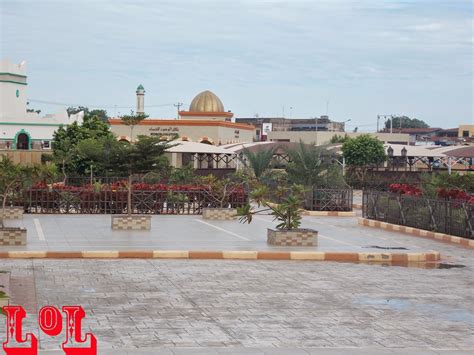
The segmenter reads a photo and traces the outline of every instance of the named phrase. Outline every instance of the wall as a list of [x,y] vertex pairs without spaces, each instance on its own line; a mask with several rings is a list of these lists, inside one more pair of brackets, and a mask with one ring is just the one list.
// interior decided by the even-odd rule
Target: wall
[[461,138],[465,138],[467,137],[463,137],[463,131],[468,131],[469,133],[469,137],[474,137],[474,125],[461,125],[459,126],[459,130],[458,137]]
[[41,154],[52,154],[51,150],[48,152],[40,150],[6,150],[0,149],[0,158],[6,156],[10,158],[15,164],[30,165],[41,164]]
[[[204,137],[208,138],[210,142],[216,145],[241,142],[252,142],[255,134],[255,128],[252,126],[235,124],[228,122],[184,121],[178,120],[147,120],[133,128],[133,139],[140,135],[156,136],[163,135],[170,135],[177,134],[181,137],[186,137],[191,141],[196,142],[200,142]],[[110,120],[111,126],[111,131],[118,137],[130,138],[130,127],[120,124],[120,120]]]
[[283,132],[273,131],[268,133],[268,140],[284,140],[292,142],[299,142],[300,140],[308,144],[322,145],[330,143],[331,138],[336,135],[342,136],[346,135],[352,138],[365,134],[369,134],[373,136],[377,136],[377,138],[384,142],[408,144],[409,140],[409,135],[407,134],[374,133],[350,132],[333,132],[311,131],[289,131]]

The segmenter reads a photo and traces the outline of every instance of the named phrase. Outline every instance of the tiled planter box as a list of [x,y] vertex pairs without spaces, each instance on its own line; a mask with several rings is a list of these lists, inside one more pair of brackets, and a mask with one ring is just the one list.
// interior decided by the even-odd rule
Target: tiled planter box
[[113,230],[151,230],[151,216],[147,215],[111,215],[111,225]]
[[233,220],[237,215],[237,210],[233,208],[203,208],[203,214],[202,212],[203,219],[216,220]]
[[26,245],[27,239],[27,230],[23,228],[11,227],[0,228],[0,245],[8,245],[17,246]]
[[[22,207],[12,206],[14,207],[6,207],[5,210],[5,216],[4,214],[5,219],[19,219],[23,218],[24,208]],[[0,217],[1,219],[3,209],[1,207],[0,210]]]
[[281,230],[267,229],[267,242],[269,245],[282,246],[317,246],[317,241],[318,231],[310,229]]

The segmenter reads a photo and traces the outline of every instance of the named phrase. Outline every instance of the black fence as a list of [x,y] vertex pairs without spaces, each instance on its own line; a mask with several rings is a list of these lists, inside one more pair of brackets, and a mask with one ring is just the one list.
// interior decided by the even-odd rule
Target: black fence
[[363,196],[363,216],[367,218],[436,232],[474,239],[474,233],[473,229],[474,221],[474,205],[463,201],[457,201],[438,199],[427,199],[420,197],[401,195],[387,192],[373,191],[364,191]]
[[[94,191],[88,188],[76,188],[74,189],[31,189],[25,192],[22,203],[27,213],[59,214],[122,214],[128,211],[128,192],[124,190],[112,190]],[[160,191],[132,190],[131,208],[132,213],[149,214],[201,214],[204,207],[221,207],[209,191],[201,190],[172,190]],[[248,199],[248,193],[239,191],[230,195],[228,201],[223,207],[237,208],[247,203]]]
[[418,185],[422,184],[423,178],[429,178],[430,176],[438,174],[437,172],[421,171],[403,171],[381,170],[369,170],[365,175],[363,180],[353,172],[348,171],[345,177],[345,179],[348,185],[355,189],[366,189],[387,190],[389,185],[395,183],[405,183],[413,185]]
[[310,192],[307,195],[305,202],[305,209],[315,211],[352,211],[353,198],[353,194],[352,189],[315,189]]

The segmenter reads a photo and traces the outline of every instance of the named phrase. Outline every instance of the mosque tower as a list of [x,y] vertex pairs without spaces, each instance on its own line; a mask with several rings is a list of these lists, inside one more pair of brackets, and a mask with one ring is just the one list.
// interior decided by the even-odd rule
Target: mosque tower
[[143,114],[145,113],[144,108],[144,98],[145,92],[144,88],[141,84],[137,87],[136,94],[137,99],[136,102],[136,113],[139,114]]

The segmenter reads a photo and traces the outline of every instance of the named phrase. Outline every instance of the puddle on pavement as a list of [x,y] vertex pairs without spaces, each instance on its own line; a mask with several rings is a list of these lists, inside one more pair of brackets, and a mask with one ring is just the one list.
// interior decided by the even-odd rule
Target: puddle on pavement
[[463,268],[467,266],[460,264],[441,263],[436,263],[436,264],[435,268],[440,269],[444,269],[459,268]]
[[433,262],[381,262],[367,261],[365,262],[358,262],[358,264],[379,266],[386,267],[406,267],[411,268],[432,269],[441,269],[464,268],[467,266],[460,264],[449,263]]
[[408,250],[407,248],[403,247],[384,247],[378,246],[374,245],[376,246],[366,246],[361,248],[365,248],[378,249],[391,250]]
[[428,315],[445,320],[463,322],[474,326],[474,316],[469,309],[456,308],[436,303],[424,303],[401,298],[376,298],[362,297],[353,300],[353,303],[365,306],[381,307],[402,312],[413,312],[413,311]]

